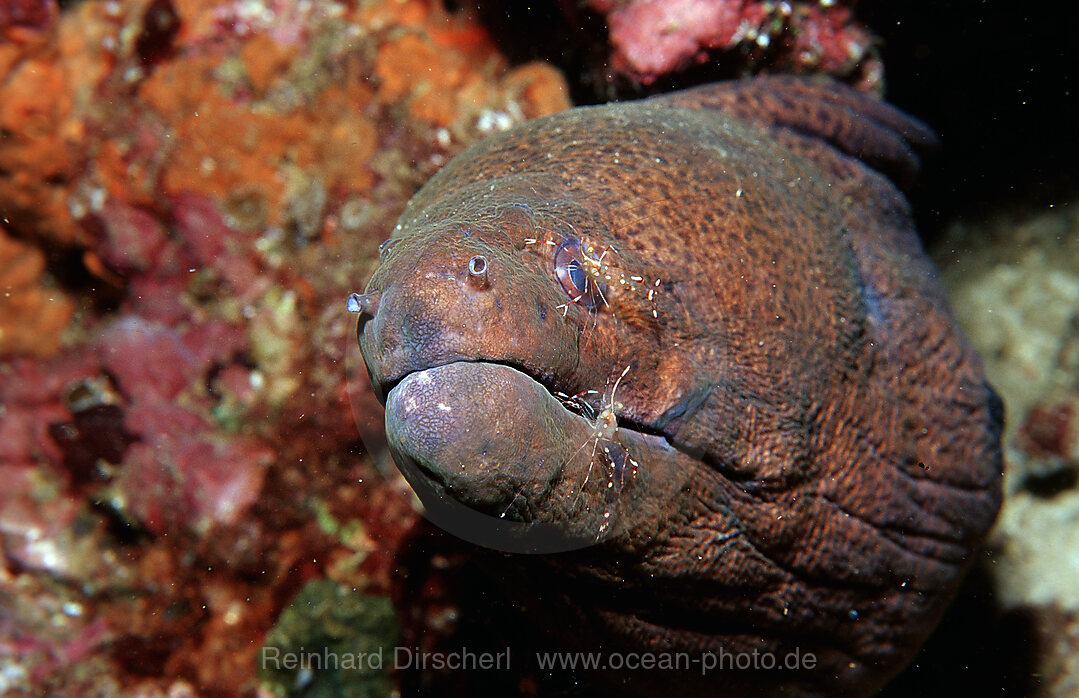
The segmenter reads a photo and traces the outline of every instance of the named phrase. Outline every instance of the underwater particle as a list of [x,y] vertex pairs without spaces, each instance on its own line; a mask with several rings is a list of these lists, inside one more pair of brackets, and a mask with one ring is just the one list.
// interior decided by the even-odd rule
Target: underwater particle
[[372,698],[390,695],[392,687],[390,676],[394,663],[394,648],[399,636],[398,622],[389,598],[369,596],[326,579],[309,582],[282,613],[276,625],[268,633],[256,659],[261,681],[274,695],[283,696]]

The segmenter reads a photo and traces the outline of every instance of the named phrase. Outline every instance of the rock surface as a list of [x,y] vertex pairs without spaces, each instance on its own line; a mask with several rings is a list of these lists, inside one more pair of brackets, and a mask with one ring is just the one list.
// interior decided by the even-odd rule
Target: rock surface
[[1000,611],[1029,617],[1033,655],[1029,666],[1017,666],[1013,671],[1030,675],[1029,695],[1063,698],[1079,691],[1079,563],[1079,278],[1079,207],[1075,198],[1063,197],[1050,208],[991,211],[978,216],[971,215],[952,224],[933,248],[958,320],[986,362],[986,373],[1006,404],[1006,429],[1004,439],[1006,458],[1005,501],[989,543],[989,558],[983,561],[984,573],[992,580]]

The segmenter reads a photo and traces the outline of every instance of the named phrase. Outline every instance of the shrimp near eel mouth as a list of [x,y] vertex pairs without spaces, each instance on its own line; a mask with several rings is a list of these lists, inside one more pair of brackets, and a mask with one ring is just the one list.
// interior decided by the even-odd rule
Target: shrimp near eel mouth
[[618,387],[632,366],[627,365],[614,382],[609,398],[597,414],[589,404],[582,399],[584,395],[597,393],[592,389],[570,397],[560,393],[556,395],[568,407],[580,410],[592,423],[592,430],[585,442],[567,459],[567,464],[586,448],[590,440],[593,445],[586,474],[572,506],[576,507],[591,477],[597,455],[602,455],[608,468],[608,479],[605,489],[605,501],[602,522],[596,534],[597,540],[610,530],[618,496],[628,481],[638,473],[639,465],[626,448],[614,439],[618,429],[617,412],[625,406],[616,399]]

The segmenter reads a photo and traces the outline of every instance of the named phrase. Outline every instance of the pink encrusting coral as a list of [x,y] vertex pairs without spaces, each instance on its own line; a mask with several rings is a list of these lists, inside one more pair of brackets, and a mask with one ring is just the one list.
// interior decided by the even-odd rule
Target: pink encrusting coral
[[153,532],[181,532],[185,527],[204,532],[217,523],[235,523],[258,496],[264,470],[273,458],[273,450],[257,437],[225,433],[209,419],[214,401],[204,390],[211,372],[232,361],[245,345],[244,328],[214,320],[181,331],[137,316],[121,316],[104,326],[98,338],[82,347],[82,353],[42,364],[24,360],[14,362],[0,392],[6,411],[0,426],[4,458],[13,474],[25,477],[37,463],[51,463],[52,472],[76,492],[95,484],[112,483],[107,490],[94,490],[97,497],[109,498],[120,511]]
[[880,63],[873,53],[874,39],[868,30],[854,18],[849,6],[838,1],[770,0],[594,0],[588,6],[606,17],[612,53],[611,68],[616,72],[646,84],[712,59],[736,72],[757,72],[775,69],[797,72],[824,73],[852,81],[864,89],[880,89]]
[[212,370],[229,363],[246,345],[243,328],[216,321],[202,324],[183,332],[136,317],[122,317],[102,334],[99,352],[104,373],[114,377],[119,391],[131,397],[131,407],[125,414],[124,427],[135,439],[123,457],[123,467],[115,486],[119,506],[153,532],[160,533],[186,525],[205,532],[215,524],[236,524],[259,495],[265,469],[273,460],[275,451],[260,439],[249,435],[224,433],[205,415],[212,414],[212,402],[202,389],[184,392],[190,386],[205,386]]

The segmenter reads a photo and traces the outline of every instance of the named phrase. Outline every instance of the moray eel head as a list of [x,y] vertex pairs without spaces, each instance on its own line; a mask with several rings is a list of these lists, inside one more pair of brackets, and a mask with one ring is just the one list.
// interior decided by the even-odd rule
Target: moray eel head
[[[615,407],[625,412],[640,396],[627,387],[614,394],[613,368],[623,358],[605,349],[619,344],[610,337],[615,328],[598,317],[594,304],[620,302],[616,293],[601,296],[606,285],[589,279],[580,239],[564,223],[545,225],[530,205],[516,200],[492,206],[467,225],[452,220],[400,231],[383,246],[381,264],[364,293],[351,296],[348,308],[359,315],[358,340],[377,395],[385,403],[387,439],[395,460],[437,523],[466,538],[496,548],[540,552],[591,544],[636,520],[627,507],[617,506],[643,490],[635,472],[640,454],[655,449],[680,457],[662,438],[618,428]],[[638,513],[656,514],[656,506],[637,508]]]

